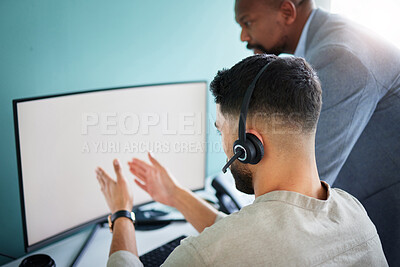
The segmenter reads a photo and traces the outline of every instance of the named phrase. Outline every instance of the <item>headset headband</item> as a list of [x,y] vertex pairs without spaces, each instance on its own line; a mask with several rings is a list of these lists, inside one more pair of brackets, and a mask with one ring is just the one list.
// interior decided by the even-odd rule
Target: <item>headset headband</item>
[[238,132],[239,140],[246,141],[246,122],[249,104],[252,95],[256,84],[258,80],[269,64],[271,62],[268,62],[257,74],[256,76],[248,88],[243,99],[240,115],[239,122],[239,127]]

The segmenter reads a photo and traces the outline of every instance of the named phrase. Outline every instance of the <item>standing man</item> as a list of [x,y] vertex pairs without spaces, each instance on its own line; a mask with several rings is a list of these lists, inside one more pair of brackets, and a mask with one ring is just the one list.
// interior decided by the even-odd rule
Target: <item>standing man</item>
[[278,55],[282,53],[286,53],[305,58],[315,69],[321,81],[324,101],[317,129],[316,142],[316,154],[319,173],[321,178],[329,183],[346,190],[358,198],[364,205],[379,232],[389,264],[396,266],[400,265],[400,254],[395,252],[400,245],[400,169],[400,50],[382,41],[379,37],[371,35],[369,31],[337,15],[330,14],[320,9],[316,9],[313,0],[236,0],[235,6],[236,20],[242,28],[240,37],[254,53],[266,53]]

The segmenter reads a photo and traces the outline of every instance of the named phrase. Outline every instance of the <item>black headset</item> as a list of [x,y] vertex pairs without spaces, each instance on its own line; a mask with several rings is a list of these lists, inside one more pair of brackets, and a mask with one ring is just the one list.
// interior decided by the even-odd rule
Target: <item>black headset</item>
[[243,163],[256,164],[261,160],[264,155],[264,148],[261,141],[255,135],[250,133],[246,133],[246,121],[250,100],[256,84],[258,80],[269,64],[269,62],[260,70],[248,88],[244,96],[242,104],[241,109],[239,120],[239,124],[238,133],[239,139],[235,141],[233,147],[234,155],[226,164],[222,170],[225,174],[227,169],[236,159],[237,159]]

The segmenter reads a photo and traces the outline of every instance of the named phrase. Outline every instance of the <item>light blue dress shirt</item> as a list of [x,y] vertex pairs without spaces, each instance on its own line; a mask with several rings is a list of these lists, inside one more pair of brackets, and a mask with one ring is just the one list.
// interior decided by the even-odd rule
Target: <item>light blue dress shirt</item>
[[294,53],[295,56],[304,58],[305,56],[305,48],[307,39],[307,35],[310,24],[311,21],[315,14],[316,10],[317,9],[313,9],[304,27],[298,43],[296,49]]

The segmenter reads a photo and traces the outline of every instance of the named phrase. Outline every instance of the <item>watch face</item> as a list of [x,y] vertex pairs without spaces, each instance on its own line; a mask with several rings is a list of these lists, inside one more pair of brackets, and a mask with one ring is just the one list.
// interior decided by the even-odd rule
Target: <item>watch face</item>
[[108,217],[108,223],[110,231],[112,234],[113,226],[112,228],[113,224],[111,218],[111,213]]
[[134,212],[130,212],[131,216],[131,219],[134,224],[136,220],[135,217],[135,213]]

